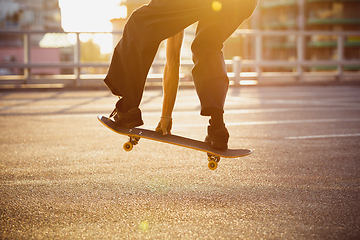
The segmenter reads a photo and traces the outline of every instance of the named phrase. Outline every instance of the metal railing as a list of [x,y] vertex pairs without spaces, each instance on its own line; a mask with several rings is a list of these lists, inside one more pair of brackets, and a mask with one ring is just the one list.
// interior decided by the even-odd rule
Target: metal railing
[[[335,81],[360,80],[359,70],[354,72],[348,72],[344,71],[344,67],[349,66],[360,66],[360,59],[347,60],[344,55],[345,51],[345,36],[360,36],[360,32],[328,31],[273,31],[251,30],[242,30],[238,29],[233,35],[233,37],[240,37],[249,36],[254,38],[253,46],[254,50],[254,59],[243,60],[239,57],[235,57],[226,61],[227,67],[233,71],[228,73],[232,85],[236,85],[251,80],[251,83],[265,84],[274,81],[270,79],[285,79],[285,82],[303,82],[316,77],[321,77]],[[54,84],[78,86],[90,84],[102,84],[103,75],[93,75],[81,74],[81,69],[89,67],[96,68],[108,68],[109,62],[96,63],[94,62],[81,62],[80,34],[84,32],[71,32],[77,36],[74,48],[73,62],[37,63],[31,61],[31,36],[37,34],[45,34],[49,32],[41,31],[4,31],[0,30],[0,37],[6,35],[23,35],[23,62],[9,62],[11,63],[0,62],[0,69],[8,69],[12,68],[23,69],[23,75],[4,75],[0,76],[0,87],[9,86],[17,87],[22,86],[28,86],[38,84]],[[337,40],[335,46],[337,50],[337,59],[327,60],[309,60],[305,59],[305,51],[307,47],[305,42],[305,38],[313,35],[336,36]],[[285,37],[291,35],[295,36],[294,46],[296,54],[295,60],[268,60],[264,59],[263,54],[264,46],[263,42],[266,37]],[[68,75],[38,76],[31,74],[31,70],[37,68],[68,68],[73,69],[73,74]],[[336,66],[336,71],[313,73],[304,69],[314,66]],[[290,72],[263,72],[264,67],[288,67],[296,69]],[[148,74],[149,84],[161,84],[162,73],[157,74]],[[182,60],[180,66],[189,67],[193,64],[191,60]],[[152,66],[161,67],[164,65],[164,61],[155,61]],[[256,71],[248,72],[242,72],[243,68],[252,68]],[[112,34],[122,34],[122,32],[112,32]],[[184,80],[180,84],[187,84]],[[63,32],[50,32],[53,33],[65,33]],[[181,74],[182,79],[185,74]]]
[[[360,80],[360,73],[350,73],[346,74],[344,71],[344,66],[355,65],[359,66],[360,71],[360,59],[350,60],[346,60],[344,55],[345,49],[345,36],[360,36],[360,32],[328,31],[304,31],[300,30],[296,31],[271,31],[237,30],[234,34],[239,36],[245,34],[254,35],[255,39],[255,60],[245,60],[241,61],[235,58],[232,64],[242,65],[232,69],[238,69],[234,74],[237,83],[240,80],[239,75],[242,66],[251,66],[255,67],[257,80],[261,83],[266,75],[262,71],[262,67],[296,67],[297,71],[290,74],[298,81],[302,82],[306,80],[307,74],[310,78],[314,76],[326,76],[324,77],[334,76],[337,81],[344,81],[347,74],[356,80]],[[291,61],[277,60],[264,60],[262,55],[263,51],[263,41],[266,36],[289,36],[292,35],[296,37],[296,51],[297,55],[295,59]],[[336,36],[337,60],[305,60],[305,52],[306,48],[305,41],[305,36],[315,36],[313,35]],[[337,70],[335,73],[320,73],[316,74],[304,71],[304,68],[312,66],[336,66]],[[284,74],[280,74],[278,75],[274,74],[274,77],[279,77]],[[285,74],[285,77],[290,76]]]

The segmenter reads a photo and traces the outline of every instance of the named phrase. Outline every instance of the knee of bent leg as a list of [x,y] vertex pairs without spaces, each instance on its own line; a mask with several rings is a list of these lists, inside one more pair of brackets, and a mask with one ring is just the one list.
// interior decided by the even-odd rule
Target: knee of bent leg
[[219,54],[223,54],[222,53],[223,44],[221,40],[217,41],[213,38],[209,39],[206,39],[209,41],[200,41],[199,39],[195,39],[192,44],[191,48],[193,55],[193,60],[197,60],[210,58],[215,55]]
[[216,54],[217,54],[222,51],[223,48],[224,36],[221,34],[222,32],[221,26],[215,25],[210,28],[206,28],[199,31],[199,32],[196,36],[191,46],[191,51],[192,49],[193,56],[200,58],[204,57],[205,58],[211,55]]
[[139,9],[138,9],[133,12],[131,14],[126,24],[129,25],[129,24],[132,25],[138,25],[138,23],[142,21],[140,21],[141,17],[141,12],[140,14]]
[[248,18],[251,16],[258,4],[258,1],[260,0],[242,0],[240,3],[246,5],[241,8],[245,10],[245,14],[247,19]]
[[234,0],[234,4],[232,7],[232,11],[237,13],[237,16],[241,17],[243,20],[248,18],[251,16],[255,9],[258,4],[258,1],[260,0]]
[[140,35],[146,38],[145,40],[148,42],[152,41],[156,41],[156,43],[160,43],[164,39],[162,35],[163,31],[164,32],[163,28],[160,28],[158,22],[162,22],[160,21],[159,20],[159,16],[158,12],[153,10],[152,8],[147,5],[144,5],[138,9],[133,12],[127,22],[126,25],[130,29],[136,34]]
[[146,30],[147,26],[146,27],[147,22],[146,19],[144,19],[146,9],[143,8],[145,7],[141,7],[133,12],[129,18],[126,24],[127,25],[131,26],[133,28],[137,29],[138,31],[142,31]]

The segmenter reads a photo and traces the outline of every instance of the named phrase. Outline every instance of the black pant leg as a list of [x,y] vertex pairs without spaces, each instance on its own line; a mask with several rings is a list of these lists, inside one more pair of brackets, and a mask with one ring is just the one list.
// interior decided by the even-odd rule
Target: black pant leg
[[192,45],[193,59],[195,65],[192,71],[196,89],[201,103],[201,115],[209,116],[213,114],[218,114],[223,112],[224,105],[229,83],[223,52],[222,53],[223,44],[240,25],[246,19],[251,15],[257,4],[257,0],[232,0],[228,1],[224,1],[222,5],[221,11],[215,13],[210,16],[199,21],[197,29],[196,36]]
[[[193,23],[199,21],[199,27],[197,35],[193,45],[193,50],[195,57],[195,67],[193,72],[196,83],[196,88],[203,108],[212,107],[219,107],[223,108],[223,104],[226,94],[228,83],[224,62],[221,50],[222,44],[249,14],[255,8],[254,0],[223,0],[223,9],[217,14],[212,8],[213,0],[152,0],[149,5],[144,6],[135,11],[129,19],[124,29],[123,37],[115,48],[108,73],[104,81],[114,95],[122,96],[129,107],[138,107],[141,100],[147,75],[161,41],[177,33]],[[213,94],[213,101],[205,96]],[[232,8],[235,3],[240,6]],[[236,13],[240,15],[238,18],[235,17]],[[240,19],[233,23],[235,19]],[[232,11],[226,9],[233,9]]]
[[134,12],[130,17],[124,28],[123,37],[115,48],[108,72],[104,81],[114,95],[122,96],[129,107],[138,107],[141,100],[147,75],[160,44],[163,40],[176,34],[188,26],[211,13],[211,0],[152,0],[149,5],[145,5]]

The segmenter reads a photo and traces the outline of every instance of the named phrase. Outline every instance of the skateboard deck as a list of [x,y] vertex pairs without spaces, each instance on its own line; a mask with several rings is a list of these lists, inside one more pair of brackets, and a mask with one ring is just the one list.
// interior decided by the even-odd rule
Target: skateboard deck
[[112,120],[106,117],[99,115],[97,117],[100,122],[108,128],[115,132],[119,134],[128,136],[129,140],[123,146],[124,150],[128,151],[132,150],[134,145],[138,144],[140,138],[143,138],[157,141],[165,143],[177,145],[182,147],[186,147],[192,149],[202,151],[207,153],[209,162],[208,166],[210,170],[215,170],[219,161],[220,161],[220,157],[231,158],[236,158],[246,156],[252,153],[252,151],[247,149],[232,149],[220,150],[212,148],[210,144],[206,142],[188,138],[172,134],[164,136],[161,132],[158,132],[151,130],[139,128],[124,128],[119,126]]

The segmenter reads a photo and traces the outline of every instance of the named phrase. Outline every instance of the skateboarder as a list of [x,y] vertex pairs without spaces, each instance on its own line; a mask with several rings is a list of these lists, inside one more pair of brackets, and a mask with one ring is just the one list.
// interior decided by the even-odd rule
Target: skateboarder
[[251,15],[257,4],[257,0],[220,0],[216,1],[210,0],[152,0],[149,4],[137,9],[130,17],[124,29],[123,36],[115,49],[108,73],[104,81],[112,92],[120,98],[110,116],[114,118],[117,124],[124,127],[131,128],[142,125],[143,123],[139,107],[144,89],[146,78],[160,43],[165,39],[175,35],[193,23],[198,22],[197,32],[192,47],[194,66],[192,73],[196,89],[201,105],[201,116],[211,116],[207,139],[214,148],[226,149],[229,135],[223,120],[224,104],[229,84],[222,49],[224,41],[234,32],[243,21]]

